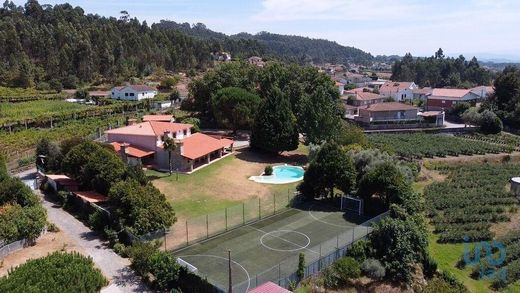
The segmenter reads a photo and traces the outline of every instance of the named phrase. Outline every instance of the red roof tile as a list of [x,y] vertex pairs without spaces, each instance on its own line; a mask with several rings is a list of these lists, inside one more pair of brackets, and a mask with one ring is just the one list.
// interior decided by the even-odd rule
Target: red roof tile
[[143,119],[144,122],[149,121],[170,122],[174,119],[174,116],[172,115],[145,115],[144,114]]
[[193,160],[204,156],[212,152],[231,145],[233,144],[233,140],[227,139],[218,139],[205,134],[200,133],[196,133],[182,140],[184,152],[183,150],[182,156]]
[[[131,156],[133,157],[140,158],[144,157],[149,156],[155,153],[155,151],[152,151],[141,148],[136,147],[129,144],[125,144],[127,145],[126,150],[126,154]],[[120,152],[122,143],[117,142],[113,142],[109,144],[111,144],[116,152]]]
[[92,191],[74,191],[76,192],[72,192],[81,198],[89,202],[94,203],[104,202],[107,201],[107,197],[96,192]]
[[194,126],[190,124],[174,123],[154,121],[148,121],[142,123],[105,131],[105,133],[112,134],[122,134],[135,135],[158,136],[163,135],[166,131],[170,131],[174,133],[180,130],[185,130],[189,129]]
[[288,290],[283,288],[272,282],[268,282],[259,286],[254,289],[248,291],[248,293],[290,293],[292,292]]
[[392,93],[400,91],[406,89],[410,88],[412,86],[413,82],[394,82],[388,81],[380,87],[379,91],[381,92],[379,93]]
[[461,98],[468,94],[471,91],[468,89],[454,89],[438,88],[434,88],[432,92],[432,96],[442,97]]
[[366,109],[367,111],[376,112],[393,111],[397,111],[414,110],[412,109],[418,110],[418,108],[414,106],[409,105],[397,102],[388,102],[386,103],[380,103],[369,105]]
[[79,186],[79,183],[73,179],[65,175],[46,175],[47,178],[52,180],[57,183],[64,186]]

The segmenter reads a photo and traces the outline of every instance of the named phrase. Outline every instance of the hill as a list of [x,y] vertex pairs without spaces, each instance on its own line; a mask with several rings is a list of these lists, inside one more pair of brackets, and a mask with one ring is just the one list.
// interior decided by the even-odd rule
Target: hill
[[[275,34],[267,32],[261,32],[257,34],[240,33],[235,35],[229,36],[222,33],[213,31],[200,23],[193,25],[186,23],[177,23],[173,21],[162,20],[159,24],[155,24],[154,27],[174,29],[200,39],[208,39],[225,41],[229,40],[244,41],[254,41],[257,43],[249,43],[262,45],[266,55],[291,62],[306,63],[312,62],[317,63],[347,63],[351,62],[365,64],[371,63],[374,59],[372,55],[356,48],[343,46],[335,42],[322,39],[315,39],[299,36]],[[223,49],[228,49],[229,45],[223,44]]]

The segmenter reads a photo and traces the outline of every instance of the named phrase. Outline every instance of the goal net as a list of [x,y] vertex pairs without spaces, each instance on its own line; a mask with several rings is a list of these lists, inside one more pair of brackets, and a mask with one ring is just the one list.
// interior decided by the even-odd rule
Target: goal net
[[349,211],[354,212],[358,215],[362,215],[363,213],[363,199],[356,198],[347,196],[342,196],[341,199],[341,210],[344,211]]
[[186,261],[179,257],[176,260],[179,265],[187,268],[189,272],[196,273],[198,269],[194,266]]

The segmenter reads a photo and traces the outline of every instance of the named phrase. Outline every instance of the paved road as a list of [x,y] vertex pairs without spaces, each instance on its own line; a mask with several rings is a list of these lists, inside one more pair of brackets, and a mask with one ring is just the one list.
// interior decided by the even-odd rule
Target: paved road
[[[106,245],[100,238],[98,234],[92,231],[81,222],[65,211],[51,202],[44,199],[43,204],[47,211],[49,221],[55,224],[81,247],[90,256],[103,273],[110,281],[110,285],[104,288],[101,292],[109,293],[116,292],[151,292],[141,280],[129,267],[131,261],[121,257],[111,250]],[[22,178],[31,178],[30,170],[16,175]],[[39,191],[35,191],[40,195]],[[33,172],[32,176],[35,176]]]

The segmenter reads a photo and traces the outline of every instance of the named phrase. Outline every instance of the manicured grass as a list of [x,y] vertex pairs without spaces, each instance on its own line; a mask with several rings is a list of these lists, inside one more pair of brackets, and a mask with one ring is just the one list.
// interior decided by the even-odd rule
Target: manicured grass
[[[275,165],[287,162],[287,157],[279,156],[259,155],[251,151],[240,151],[235,154],[224,158],[189,175],[185,174],[173,174],[169,176],[168,174],[150,170],[146,171],[147,176],[153,180],[154,185],[163,192],[173,205],[178,217],[183,218],[191,218],[222,210],[228,207],[234,206],[253,198],[260,198],[268,200],[274,194],[285,197],[288,193],[292,194],[299,183],[277,185],[261,184],[249,180],[248,177],[259,175],[267,165]],[[306,148],[302,147],[292,153],[300,155]]]

